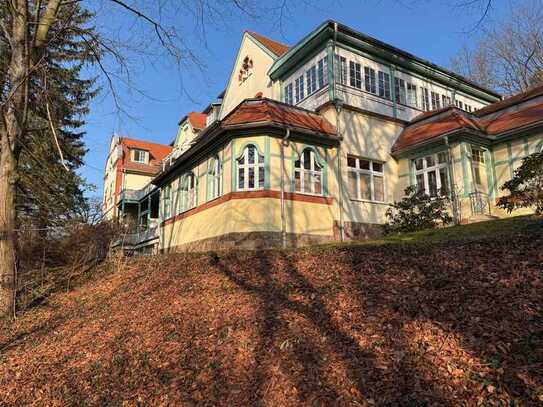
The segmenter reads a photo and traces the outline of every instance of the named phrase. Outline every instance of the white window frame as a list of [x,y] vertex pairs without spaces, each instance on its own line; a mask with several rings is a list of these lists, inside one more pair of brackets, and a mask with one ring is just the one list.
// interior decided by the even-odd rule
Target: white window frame
[[428,111],[430,110],[430,106],[429,93],[428,88],[424,87],[421,87],[421,100],[422,106],[421,106],[423,111]]
[[378,71],[378,95],[383,98],[390,100],[391,100],[390,78],[390,74],[382,71]]
[[407,90],[407,94],[406,98],[407,100],[407,104],[413,107],[418,108],[418,107],[417,86],[415,84],[407,82],[406,86]]
[[373,94],[377,94],[376,76],[376,72],[373,68],[365,66],[364,69],[364,85],[365,91]]
[[347,66],[347,62],[346,58],[337,54],[335,54],[335,76],[336,82],[342,85],[347,85],[347,79],[348,75]]
[[395,95],[396,103],[402,104],[405,105],[407,104],[406,95],[406,84],[405,80],[397,77],[395,77],[394,80],[395,91]]
[[292,105],[293,103],[293,85],[292,83],[288,83],[284,88],[284,103]]
[[[197,180],[195,174],[192,172],[188,172],[181,177],[179,182],[178,191],[178,208],[177,212],[182,213],[194,208],[197,206]],[[190,180],[192,180],[192,187],[190,187]]]
[[349,85],[357,89],[362,89],[362,83],[361,64],[353,61],[349,61]]
[[300,102],[305,98],[304,91],[304,76],[303,74],[296,78],[295,81],[295,87],[294,85],[295,91],[295,99],[294,99],[296,104]]
[[307,92],[307,96],[309,96],[317,91],[317,72],[316,67],[317,66],[313,65],[307,69],[306,72],[306,77],[307,87],[306,85]]
[[[265,156],[259,152],[258,148],[254,144],[250,144],[245,146],[242,153],[236,161],[237,166],[236,177],[236,189],[239,191],[245,191],[260,190],[264,189],[265,185],[266,170],[265,167]],[[254,178],[254,186],[249,188],[249,174],[251,169],[253,170]],[[254,148],[254,162],[249,164],[249,150]],[[242,186],[240,186],[240,170],[243,171],[244,177]],[[260,168],[262,168],[263,175],[262,180],[260,176]],[[261,156],[263,160],[259,160]],[[241,163],[242,159],[244,163]]]
[[[448,161],[448,153],[446,151],[442,151],[432,154],[428,154],[414,159],[411,161],[417,187],[418,189],[417,176],[422,174],[424,181],[424,192],[429,196],[434,197],[441,196],[441,192],[443,187],[441,183],[440,169],[446,169],[446,190],[450,195],[450,177]],[[431,196],[428,173],[434,172],[436,177],[436,182],[437,194]],[[432,157],[435,165],[427,166],[427,157]],[[422,169],[416,169],[416,161],[422,160]],[[445,161],[443,163],[439,163],[439,157],[442,153],[445,157]]]
[[440,94],[436,92],[432,91],[431,92],[431,102],[432,110],[437,110],[441,108]]
[[[356,178],[356,197],[349,196],[352,199],[362,201],[382,203],[386,202],[385,173],[385,163],[381,161],[350,155],[347,157],[355,160],[355,167],[350,166],[347,160],[347,168],[349,173],[355,174]],[[370,175],[370,199],[361,197],[360,182],[361,175]],[[374,178],[379,176],[382,180],[383,188],[382,195],[383,193],[383,200],[377,200],[375,197],[375,187]],[[365,169],[361,168],[361,161],[369,162],[369,169]],[[381,172],[374,170],[373,165],[375,163],[381,166],[382,170]],[[349,178],[347,182],[350,182]]]
[[[324,195],[323,170],[324,166],[320,161],[318,155],[312,148],[306,147],[300,154],[294,165],[294,177],[295,191],[299,193],[320,196]],[[309,151],[310,169],[305,168],[305,151]],[[306,191],[305,180],[305,175],[309,174],[310,186]],[[317,183],[317,179],[320,179],[320,192],[315,192]],[[298,190],[296,181],[298,177],[300,181]]]
[[327,56],[326,56],[317,61],[317,76],[318,78],[317,83],[318,89],[321,89],[328,85],[328,73],[327,60]]
[[[132,148],[133,156],[132,161],[137,163],[146,164],[147,162],[147,153],[149,153],[145,150],[134,148],[133,150]],[[142,158],[141,160],[136,158],[138,157],[136,156],[141,156]]]
[[172,215],[172,188],[171,184],[169,184],[164,187],[162,191],[163,195],[162,210],[163,219],[167,219],[171,217]]
[[216,199],[222,195],[222,175],[223,177],[222,165],[219,156],[214,156],[211,163],[209,173],[208,172],[209,178],[209,189],[210,187],[209,200]]

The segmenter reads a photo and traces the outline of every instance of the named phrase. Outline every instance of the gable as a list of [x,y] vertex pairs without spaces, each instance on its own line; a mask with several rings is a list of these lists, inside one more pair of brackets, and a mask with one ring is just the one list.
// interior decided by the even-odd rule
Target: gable
[[275,59],[275,54],[269,50],[253,37],[249,33],[245,32],[243,36],[237,56],[231,72],[224,96],[220,114],[220,120],[224,117],[245,99],[254,97],[257,93],[261,92],[264,97],[272,97],[272,83],[267,73]]

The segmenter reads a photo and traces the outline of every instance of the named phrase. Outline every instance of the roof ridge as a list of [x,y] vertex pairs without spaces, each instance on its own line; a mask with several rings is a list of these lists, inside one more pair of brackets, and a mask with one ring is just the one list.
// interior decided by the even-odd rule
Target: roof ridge
[[500,110],[504,109],[513,105],[522,103],[537,97],[543,95],[543,82],[541,84],[525,91],[510,96],[506,98],[496,102],[488,105],[476,111],[475,113],[477,117],[481,117],[490,114],[494,113]]
[[269,50],[274,53],[278,58],[287,52],[289,48],[289,46],[278,41],[269,38],[263,35],[250,30],[245,30],[246,33],[250,35]]

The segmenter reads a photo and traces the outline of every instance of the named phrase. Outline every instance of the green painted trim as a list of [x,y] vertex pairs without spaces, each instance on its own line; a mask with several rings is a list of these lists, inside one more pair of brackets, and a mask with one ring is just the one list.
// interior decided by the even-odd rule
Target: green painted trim
[[537,143],[535,149],[534,153],[537,152],[543,152],[543,139]]
[[461,153],[462,166],[463,176],[463,184],[464,190],[462,196],[464,197],[468,197],[471,191],[470,184],[471,175],[469,171],[469,159],[467,155],[466,144],[465,142],[460,143]]
[[248,145],[253,145],[257,150],[260,155],[264,155],[265,158],[265,151],[263,152],[254,140],[250,140],[243,143],[240,148],[238,154],[233,154],[233,157],[234,155],[236,161],[240,159],[246,147],[250,146]]
[[328,166],[329,158],[328,149],[325,149],[325,162],[323,168],[323,175],[322,184],[323,196],[329,196],[328,179]]
[[397,108],[395,84],[395,68],[393,65],[387,64],[386,67],[388,67],[389,73],[389,81],[390,81],[389,85],[391,90],[391,94],[393,105],[393,117],[397,119]]
[[329,100],[335,100],[335,85],[336,81],[335,76],[335,62],[333,45],[333,41],[329,39],[327,46],[327,67],[328,73],[327,71],[328,81],[328,88]]
[[493,169],[492,160],[492,156],[489,150],[485,150],[484,153],[485,160],[486,182],[488,192],[492,197],[496,194],[494,194],[494,190],[496,186],[496,184],[494,181],[494,174],[492,170]]
[[231,144],[231,156],[230,154],[231,162],[231,191],[229,192],[233,192],[237,190],[236,187],[236,169],[235,148],[235,139],[232,139]]
[[265,170],[264,189],[266,190],[270,189],[271,180],[270,161],[271,140],[270,136],[265,136],[265,141],[264,162],[264,172]]
[[508,161],[509,167],[510,176],[512,179],[514,174],[513,167],[513,161],[512,148],[512,144],[513,143],[509,142],[507,144],[508,157]]
[[528,156],[530,154],[529,151],[529,142],[527,137],[525,137],[523,141],[524,151],[525,156]]
[[492,197],[496,197],[497,195],[497,183],[496,166],[494,160],[494,154],[493,150],[487,150],[487,155],[489,159],[489,163],[488,161],[486,162],[487,166],[486,171],[487,169],[487,178],[488,178],[490,174],[492,179],[490,184],[489,185],[490,191],[489,191]]

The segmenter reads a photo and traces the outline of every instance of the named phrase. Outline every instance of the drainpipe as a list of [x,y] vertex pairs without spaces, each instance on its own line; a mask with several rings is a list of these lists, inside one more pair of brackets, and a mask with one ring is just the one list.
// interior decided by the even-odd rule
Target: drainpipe
[[449,181],[449,185],[453,207],[453,216],[456,224],[460,224],[460,217],[454,182],[455,177],[454,170],[454,163],[453,159],[452,150],[449,141],[448,136],[445,136],[444,140],[447,147],[448,154],[449,174],[450,174]]
[[345,238],[343,212],[343,192],[342,169],[341,164],[342,160],[341,135],[341,114],[343,103],[341,100],[335,99],[334,101],[334,105],[336,109],[336,123],[337,131],[340,141],[338,147],[338,157],[337,162],[338,168],[338,172],[337,176],[338,180],[338,192],[339,218],[340,240],[344,242]]
[[284,164],[284,147],[289,145],[289,141],[288,140],[290,136],[290,130],[291,129],[287,128],[284,138],[281,139],[280,149],[281,167],[280,187],[281,189],[281,208],[282,246],[283,249],[286,249],[287,245],[286,223],[285,202],[284,195],[285,195]]

